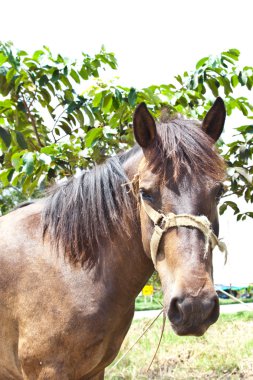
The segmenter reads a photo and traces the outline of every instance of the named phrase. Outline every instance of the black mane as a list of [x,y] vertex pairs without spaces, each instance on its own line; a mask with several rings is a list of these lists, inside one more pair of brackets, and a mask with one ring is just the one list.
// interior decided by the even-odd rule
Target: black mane
[[121,163],[125,158],[123,154],[121,157],[113,157],[109,159],[103,164],[99,166],[95,166],[92,170],[83,172],[78,178],[74,177],[65,183],[55,188],[47,200],[43,213],[43,237],[48,232],[50,237],[51,243],[58,251],[60,247],[64,250],[65,256],[69,258],[73,263],[79,262],[83,265],[86,260],[91,267],[97,262],[99,247],[104,243],[104,239],[112,239],[112,235],[123,230],[125,234],[129,235],[129,220],[134,220],[133,196],[129,189],[128,179],[122,167]]

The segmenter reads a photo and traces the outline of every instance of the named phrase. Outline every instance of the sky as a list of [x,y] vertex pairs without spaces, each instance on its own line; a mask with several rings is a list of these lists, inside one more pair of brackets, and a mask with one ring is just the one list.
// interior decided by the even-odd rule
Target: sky
[[122,82],[138,87],[170,81],[173,76],[187,69],[192,69],[197,61],[202,57],[231,48],[238,48],[241,52],[241,64],[249,64],[253,62],[252,35],[252,15],[253,5],[251,0],[236,1],[232,0],[214,0],[210,1],[196,0],[179,0],[175,1],[167,0],[129,0],[125,1],[115,0],[70,0],[50,0],[9,0],[1,4],[1,40],[12,40],[17,48],[34,50],[46,45],[56,52],[74,58],[79,56],[82,51],[92,54],[98,51],[103,43],[108,50],[115,52],[119,65],[119,74]]
[[[46,45],[54,52],[73,59],[80,57],[81,52],[91,54],[97,53],[103,44],[110,51],[115,53],[119,67],[112,75],[119,76],[121,84],[139,88],[151,85],[172,82],[173,76],[188,70],[193,70],[197,61],[203,57],[217,54],[229,48],[238,48],[241,52],[240,65],[253,65],[252,19],[253,7],[253,0],[214,0],[210,1],[200,0],[129,0],[125,1],[115,0],[60,0],[9,0],[1,3],[1,29],[0,40],[13,42],[15,47],[32,52]],[[221,232],[229,242],[230,258],[225,269],[219,258],[215,264],[216,282],[253,282],[253,248],[252,240],[253,222],[235,223],[232,215],[227,214],[221,221]]]

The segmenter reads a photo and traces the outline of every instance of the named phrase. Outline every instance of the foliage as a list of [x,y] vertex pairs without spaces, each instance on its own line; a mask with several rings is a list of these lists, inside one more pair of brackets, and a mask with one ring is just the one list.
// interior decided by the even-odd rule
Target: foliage
[[[31,55],[24,51],[18,51],[9,43],[1,43],[0,48],[0,177],[1,182],[0,195],[1,209],[3,213],[18,200],[20,196],[14,194],[21,194],[21,199],[36,195],[51,183],[61,178],[75,174],[80,169],[89,168],[96,162],[101,162],[107,157],[134,144],[131,127],[132,112],[137,103],[145,101],[156,118],[165,105],[170,113],[180,112],[187,116],[201,119],[216,96],[220,95],[225,99],[228,115],[232,114],[236,108],[247,119],[245,123],[237,128],[238,134],[233,142],[227,145],[220,141],[220,148],[228,164],[228,193],[244,197],[248,203],[253,201],[252,188],[252,176],[253,172],[252,159],[253,145],[252,141],[253,125],[251,124],[253,107],[247,97],[235,96],[238,86],[251,90],[253,83],[253,67],[237,68],[239,50],[232,49],[215,57],[207,57],[200,60],[193,72],[177,75],[175,83],[152,86],[140,90],[119,86],[112,82],[104,83],[100,78],[101,69],[117,69],[117,63],[113,53],[106,52],[104,48],[93,57],[83,53],[81,61],[71,61],[59,55],[54,57],[47,47],[36,51]],[[229,200],[221,204],[221,214],[228,207],[232,207],[238,219],[253,216],[253,212],[241,213],[236,203]]]

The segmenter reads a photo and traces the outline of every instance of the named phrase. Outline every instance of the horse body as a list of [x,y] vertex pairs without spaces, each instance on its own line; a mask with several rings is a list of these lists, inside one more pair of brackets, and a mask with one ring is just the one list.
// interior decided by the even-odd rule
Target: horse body
[[[117,158],[112,158],[107,163],[78,179],[74,179],[53,192],[49,198],[18,209],[1,218],[0,223],[0,370],[0,380],[23,379],[59,379],[79,380],[104,378],[104,369],[116,356],[133,318],[135,298],[154,270],[150,252],[150,241],[154,227],[138,198],[158,211],[207,215],[215,231],[218,235],[216,204],[219,160],[213,152],[210,141],[195,146],[209,160],[204,180],[196,179],[195,159],[199,165],[198,152],[185,153],[184,136],[177,154],[181,155],[183,169],[191,161],[187,168],[193,173],[182,170],[172,155],[169,159],[162,153],[161,143],[166,147],[168,136],[161,130],[158,137],[153,119],[145,107],[141,106],[135,113],[134,124],[135,137],[140,146]],[[219,312],[217,300],[212,282],[212,268],[211,251],[206,259],[203,254],[204,239],[200,232],[190,228],[181,227],[169,230],[162,239],[157,257],[157,269],[161,279],[164,293],[164,308],[176,333],[180,335],[202,335],[210,325],[217,320]],[[209,130],[213,118],[209,111],[206,130],[211,136],[213,129]],[[214,109],[216,120],[223,106],[218,103],[218,110]],[[204,133],[195,132],[195,138],[204,138]],[[218,121],[217,136],[224,124]],[[171,138],[178,141],[178,134]]]
[[[101,370],[114,359],[129,327],[134,313],[134,299],[152,272],[152,266],[138,245],[137,233],[133,230],[133,240],[121,241],[122,245],[112,250],[105,250],[110,261],[110,268],[103,261],[101,265],[99,279],[95,269],[86,271],[79,266],[75,268],[67,265],[62,255],[53,255],[47,243],[42,244],[41,223],[41,211],[44,202],[19,209],[1,218],[1,242],[8,240],[9,246],[1,244],[0,315],[5,327],[0,340],[0,379],[32,379],[43,378],[62,379],[66,378],[73,379],[89,378]],[[10,238],[18,235],[25,237],[18,242]],[[119,257],[132,257],[126,264],[125,259],[118,260]],[[142,254],[147,266],[140,264]],[[132,255],[137,250],[139,255]],[[132,275],[129,282],[129,271]]]

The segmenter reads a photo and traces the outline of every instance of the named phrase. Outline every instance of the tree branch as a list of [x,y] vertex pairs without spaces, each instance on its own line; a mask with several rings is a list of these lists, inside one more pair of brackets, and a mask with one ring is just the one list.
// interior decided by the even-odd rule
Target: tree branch
[[36,137],[38,143],[40,147],[42,147],[44,146],[42,142],[41,141],[37,128],[36,123],[36,121],[30,110],[30,109],[27,104],[23,94],[22,93],[23,104],[25,108],[26,112],[31,123]]

